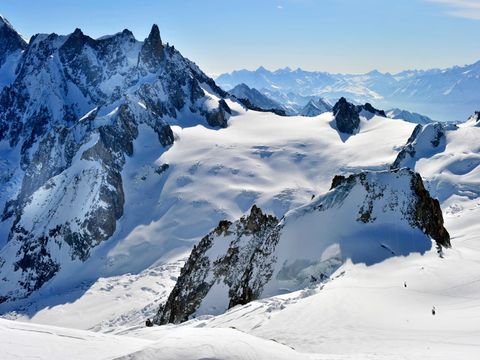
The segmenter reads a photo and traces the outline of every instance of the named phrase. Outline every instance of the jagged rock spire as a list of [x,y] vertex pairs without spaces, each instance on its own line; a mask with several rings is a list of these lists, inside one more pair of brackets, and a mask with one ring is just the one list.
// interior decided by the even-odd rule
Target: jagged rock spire
[[332,110],[335,117],[337,128],[340,132],[348,134],[354,134],[358,129],[360,122],[360,112],[365,111],[378,116],[386,117],[384,110],[379,110],[373,107],[369,102],[364,105],[355,105],[349,102],[342,96],[334,106]]
[[155,71],[159,67],[161,62],[164,58],[164,47],[160,36],[160,32],[158,27],[155,23],[151,29],[149,36],[145,40],[139,56],[139,62],[145,65],[149,71]]
[[357,110],[356,106],[350,103],[342,96],[334,106],[333,111],[338,131],[348,134],[353,134],[357,130],[360,123],[359,113]]

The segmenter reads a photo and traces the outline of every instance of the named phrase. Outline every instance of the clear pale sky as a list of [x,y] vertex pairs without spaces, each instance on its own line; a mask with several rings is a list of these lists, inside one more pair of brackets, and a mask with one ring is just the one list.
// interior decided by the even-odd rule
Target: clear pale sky
[[254,69],[261,65],[271,69],[286,67],[349,73],[367,72],[373,69],[394,72],[409,68],[429,68],[468,64],[480,60],[480,0],[219,0],[0,0],[0,13],[8,19],[18,31],[27,38],[36,33],[69,34],[78,26],[88,35],[96,37],[117,32],[125,28],[131,29],[138,39],[145,39],[153,22],[159,25],[163,40],[172,44],[211,75],[242,68]]

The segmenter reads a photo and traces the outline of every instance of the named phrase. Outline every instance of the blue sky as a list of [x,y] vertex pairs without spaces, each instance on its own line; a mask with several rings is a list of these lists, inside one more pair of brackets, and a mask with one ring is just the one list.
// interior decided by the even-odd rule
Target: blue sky
[[79,27],[92,37],[118,32],[125,28],[132,30],[138,39],[146,38],[152,23],[158,23],[163,39],[173,44],[210,75],[241,68],[254,69],[261,65],[271,69],[286,67],[337,72],[365,72],[373,69],[394,72],[409,68],[428,68],[467,64],[480,60],[480,0],[219,0],[0,0],[0,12],[27,38],[38,32],[66,34]]

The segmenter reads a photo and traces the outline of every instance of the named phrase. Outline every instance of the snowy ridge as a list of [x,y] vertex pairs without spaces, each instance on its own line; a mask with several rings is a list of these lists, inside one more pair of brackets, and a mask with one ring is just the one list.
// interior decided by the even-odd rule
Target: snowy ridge
[[402,120],[418,124],[426,125],[427,124],[433,122],[433,120],[428,117],[414,112],[411,112],[407,111],[396,108],[386,111],[387,118],[388,117],[394,119],[402,119]]
[[[0,270],[2,285],[0,293],[0,302],[22,298],[39,289],[62,269],[89,258],[91,249],[108,239],[116,232],[118,220],[124,215],[125,197],[122,174],[126,159],[134,155],[134,141],[144,129],[143,124],[157,134],[156,144],[163,150],[174,142],[173,134],[167,122],[189,126],[200,123],[213,127],[225,127],[231,111],[223,98],[226,94],[194,64],[185,58],[173,47],[162,43],[158,27],[154,25],[148,38],[143,42],[137,41],[129,30],[96,40],[86,36],[79,28],[67,36],[36,34],[27,45],[9,25],[0,28],[0,44],[10,45],[19,57],[14,81],[0,93],[0,141],[6,158],[7,174],[0,183],[7,196],[1,196],[2,215],[0,231],[8,240],[0,253]],[[22,169],[13,174],[10,169]]]
[[265,95],[261,93],[255,88],[250,88],[244,84],[239,84],[234,88],[228,91],[230,94],[243,101],[247,101],[246,105],[251,108],[254,109],[269,111],[286,112],[286,109],[282,105],[275,101],[269,98]]
[[23,52],[27,46],[27,42],[23,39],[21,35],[16,32],[7,19],[0,15],[0,91],[6,86],[11,84],[15,78],[15,72]]
[[325,112],[331,111],[332,107],[329,103],[324,100],[320,98],[317,101],[311,100],[308,103],[300,112],[299,115],[303,116],[312,117],[317,116]]
[[217,315],[239,304],[245,304],[253,300],[298,290],[327,279],[348,259],[355,263],[375,264],[393,256],[407,255],[413,252],[423,253],[431,248],[430,237],[437,241],[438,246],[450,247],[450,236],[443,226],[443,219],[438,201],[432,199],[424,188],[420,176],[407,169],[383,172],[361,173],[347,177],[339,176],[334,178],[331,191],[315,199],[310,204],[290,211],[281,221],[264,213],[254,205],[250,214],[233,223],[223,221],[195,247],[165,305],[161,307],[155,321],[160,324],[181,322],[195,316],[210,314]]

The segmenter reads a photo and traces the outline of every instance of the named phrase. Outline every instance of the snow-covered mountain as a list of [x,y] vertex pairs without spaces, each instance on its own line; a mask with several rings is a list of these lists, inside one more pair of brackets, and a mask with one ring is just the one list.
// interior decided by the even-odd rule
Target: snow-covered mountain
[[286,109],[279,103],[271,99],[254,88],[251,88],[244,84],[240,84],[229,90],[229,94],[233,95],[238,99],[243,101],[243,102],[247,101],[247,105],[251,108],[260,110],[282,112],[286,112]]
[[194,248],[168,300],[160,309],[154,321],[160,324],[184,322],[193,316],[209,314],[218,315],[235,306],[259,299],[300,290],[314,283],[320,283],[330,277],[348,258],[354,263],[376,264],[392,256],[408,255],[412,252],[424,253],[431,248],[431,237],[440,246],[450,247],[450,237],[443,225],[443,217],[438,201],[432,199],[425,189],[420,176],[407,169],[380,172],[363,172],[346,177],[338,176],[333,179],[331,191],[288,213],[280,220],[264,213],[254,205],[250,214],[234,222],[223,221]]
[[[183,57],[174,47],[162,43],[158,27],[154,25],[145,42],[137,41],[129,30],[96,40],[85,35],[78,29],[68,36],[37,34],[26,45],[8,23],[3,21],[0,44],[13,52],[9,59],[15,59],[15,79],[0,93],[0,136],[2,167],[0,207],[3,211],[0,227],[2,249],[0,255],[0,302],[23,298],[39,288],[71,263],[84,262],[90,257],[91,250],[113,235],[128,203],[124,170],[128,158],[140,154],[134,140],[142,138],[143,146],[155,147],[158,156],[173,143],[174,137],[169,124],[195,125],[202,124],[214,127],[225,127],[231,111],[223,98],[226,94],[193,63]],[[160,179],[168,166],[160,164],[152,169]]]
[[300,112],[299,115],[303,116],[312,117],[317,116],[325,112],[331,111],[332,107],[329,103],[324,100],[320,98],[316,101],[312,99],[305,106]]
[[[24,301],[7,301],[0,306],[3,311],[26,309],[42,317],[40,310],[52,302],[57,303],[62,298],[51,294],[74,293],[80,297],[86,284],[94,284],[99,277],[110,277],[130,273],[141,273],[151,266],[160,265],[190,251],[191,247],[223,219],[233,220],[240,217],[255,203],[265,211],[281,217],[289,210],[302,204],[314,194],[327,190],[333,175],[371,167],[388,168],[396,156],[396,148],[404,144],[415,125],[384,118],[355,105],[355,136],[339,133],[339,117],[327,112],[315,118],[297,117],[282,117],[266,112],[247,111],[239,104],[226,100],[232,114],[228,128],[220,131],[199,126],[171,126],[175,143],[167,150],[159,144],[158,135],[145,124],[139,126],[138,136],[131,141],[132,153],[119,158],[119,165],[104,167],[113,171],[105,176],[106,183],[120,175],[123,192],[123,214],[115,213],[121,192],[117,189],[102,195],[102,165],[99,170],[89,160],[94,148],[105,156],[104,146],[96,145],[96,137],[72,160],[72,164],[34,193],[31,201],[27,201],[17,226],[15,212],[1,223],[5,241],[12,232],[16,236],[7,241],[2,250],[4,282],[2,290],[24,295],[35,292]],[[52,275],[51,279],[37,289],[15,286],[27,275],[41,283],[43,274]],[[111,131],[120,135],[124,132],[116,127],[126,123],[124,110],[99,118],[104,122],[118,120]],[[32,244],[26,254],[37,257],[27,271],[15,270],[16,263],[24,257],[21,250]],[[4,185],[14,195],[23,185],[14,174]],[[71,246],[60,241],[69,238],[68,228],[78,229]],[[58,241],[47,242],[45,246],[35,237],[38,232]],[[88,235],[90,222],[97,225],[98,237]],[[37,259],[46,260],[51,258],[59,267],[44,266]],[[5,144],[6,159],[15,159],[13,150]],[[16,169],[12,160],[4,164],[7,169]],[[91,327],[99,325],[96,317],[92,317]],[[98,138],[108,140],[108,134],[99,133]],[[19,231],[20,225],[31,232],[24,234]],[[89,211],[104,215],[89,217]],[[15,210],[16,201],[6,207]],[[367,150],[363,146],[364,141],[371,144]],[[152,307],[147,301],[143,306],[147,309]],[[372,126],[381,132],[368,131]],[[389,135],[376,138],[380,132]],[[75,306],[82,306],[83,301],[77,301]],[[62,225],[68,223],[79,227]],[[48,155],[52,151],[41,151]],[[112,188],[106,184],[106,191]]]
[[[156,25],[147,40],[138,42],[128,30],[94,40],[78,30],[67,36],[40,34],[16,48],[12,76],[0,94],[0,271],[1,317],[17,321],[0,319],[0,358],[31,357],[48,359],[114,357],[133,359],[165,358],[423,359],[478,359],[480,245],[480,184],[479,113],[458,125],[392,120],[368,103],[361,105],[340,99],[331,110],[314,117],[288,116],[250,110],[215,85],[198,67],[161,39]],[[185,314],[184,303],[174,294],[181,288],[202,303],[191,314],[205,314],[178,325],[144,327],[146,319],[155,316],[159,308]],[[195,292],[181,286],[199,274],[202,263],[209,272],[204,281],[210,288]],[[286,99],[290,109],[299,98],[306,102],[320,98],[270,89],[269,93]],[[447,246],[447,228],[452,244],[439,253],[432,238]],[[207,255],[205,263],[192,262],[196,253]],[[370,73],[369,78],[382,78],[382,74]],[[213,246],[203,252],[209,238]]]
[[[288,68],[271,71],[261,67],[254,71],[240,70],[218,76],[216,80],[219,85],[227,90],[242,82],[256,88],[283,104],[279,99],[282,96],[273,97],[271,92],[285,94],[294,93],[301,97],[312,96],[322,97],[333,103],[340,97],[345,97],[356,103],[362,103],[369,102],[381,108],[388,108],[399,107],[415,111],[426,115],[432,118],[444,121],[458,121],[464,119],[475,110],[480,100],[477,89],[480,85],[480,61],[475,64],[442,69],[404,71],[397,74],[383,73],[375,71],[364,74],[336,74],[324,72],[307,71],[300,69],[292,70]],[[303,107],[306,103],[297,102]]]
[[[260,358],[304,358],[308,359],[359,358],[390,359],[401,356],[412,360],[426,355],[444,360],[460,353],[464,359],[475,359],[476,353],[475,341],[478,330],[475,274],[479,272],[478,261],[478,196],[471,192],[479,185],[478,168],[470,166],[460,173],[453,167],[463,165],[467,153],[471,164],[478,151],[476,116],[470,122],[445,131],[445,148],[432,157],[419,159],[414,168],[423,173],[426,186],[432,195],[440,198],[447,228],[452,236],[452,249],[444,249],[444,259],[439,258],[435,248],[422,255],[393,256],[379,263],[368,266],[346,262],[322,284],[312,283],[307,289],[257,301],[234,308],[222,315],[195,319],[179,327],[169,326],[146,328],[138,325],[153,314],[152,298],[161,299],[160,293],[174,285],[168,274],[178,275],[178,270],[163,267],[147,269],[139,276],[129,274],[101,279],[68,292],[68,296],[43,292],[42,300],[29,308],[30,321],[109,332],[109,336],[86,332],[29,324],[2,322],[2,348],[10,354],[28,354],[17,343],[27,340],[40,358],[63,358],[73,350],[80,357],[90,358],[100,350],[107,354],[124,354],[132,359],[145,359],[160,353],[197,358],[204,356],[239,359],[255,355]],[[130,262],[138,262],[138,256],[146,257],[161,248],[151,246],[163,236],[176,237],[183,228],[183,237],[192,236],[184,230],[204,231],[192,222],[192,211],[198,212],[211,229],[215,220],[206,209],[210,206],[225,209],[221,217],[233,220],[249,210],[248,206],[255,203],[279,219],[290,209],[311,201],[311,195],[329,191],[334,173],[357,173],[363,169],[388,169],[415,128],[414,124],[361,113],[358,133],[343,140],[333,125],[333,113],[325,113],[316,118],[296,117],[279,117],[273,114],[247,111],[231,103],[232,115],[228,128],[218,131],[201,127],[171,127],[177,140],[161,157],[161,163],[169,163],[169,169],[164,174],[163,201],[178,200],[162,218],[137,228],[136,239],[131,235],[117,245],[115,251],[128,251],[128,243],[142,244],[143,249],[128,258]],[[140,185],[151,189],[152,175],[146,170],[135,173]],[[39,354],[43,342],[59,344],[50,353]],[[139,237],[150,233],[150,247]],[[432,304],[437,306],[437,317],[430,314]],[[226,189],[219,184],[244,184]],[[27,320],[21,312],[9,316]],[[121,261],[121,257],[110,255],[109,260]],[[169,230],[175,218],[177,222],[176,230]],[[205,197],[211,200],[209,205],[200,203]],[[268,148],[257,149],[259,143],[267,144]],[[237,171],[230,165],[239,161]],[[158,276],[160,271],[166,274],[165,280]],[[192,181],[184,181],[186,172]]]
[[410,112],[406,110],[395,108],[396,109],[391,109],[387,111],[386,112],[387,117],[394,119],[399,119],[410,122],[423,125],[428,124],[433,122],[433,120],[426,116],[414,112]]
[[16,31],[8,21],[7,19],[0,15],[0,91],[14,80],[15,74],[15,70],[23,51],[27,46],[27,42]]

